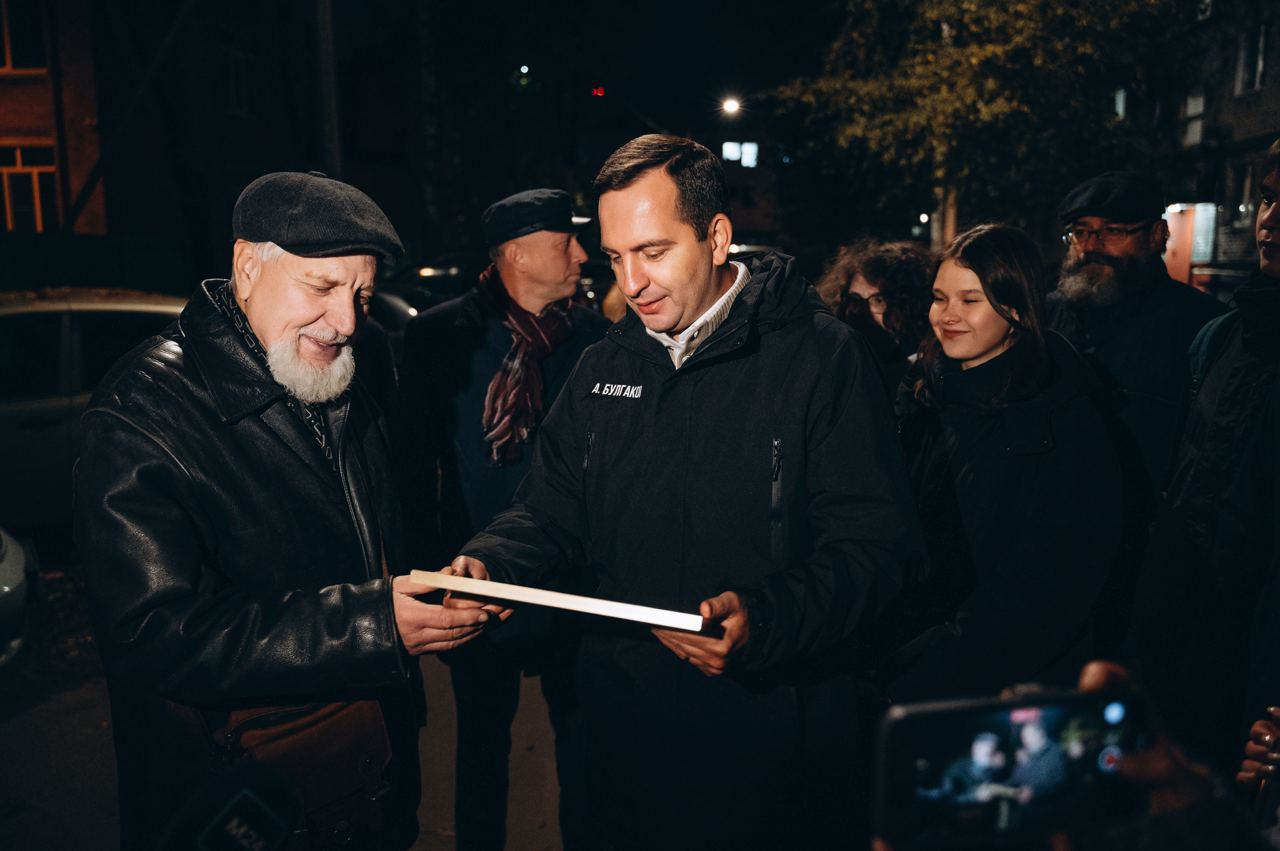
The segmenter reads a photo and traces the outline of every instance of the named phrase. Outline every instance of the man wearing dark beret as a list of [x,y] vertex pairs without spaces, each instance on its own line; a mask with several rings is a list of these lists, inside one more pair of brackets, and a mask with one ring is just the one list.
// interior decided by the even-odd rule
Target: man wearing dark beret
[[[205,847],[199,832],[221,817],[273,848],[293,831],[290,847],[406,848],[416,838],[420,789],[417,735],[426,714],[416,656],[453,647],[477,634],[490,611],[425,604],[412,595],[426,591],[404,578],[401,536],[385,424],[355,372],[352,342],[366,313],[379,262],[395,262],[403,247],[384,213],[362,191],[317,173],[275,173],[251,182],[234,207],[231,279],[203,281],[176,323],[126,356],[102,380],[83,418],[75,485],[75,522],[93,624],[109,682],[118,768],[122,848]],[[243,763],[256,763],[296,796],[296,806],[263,810],[264,796],[229,796]]]
[[1066,251],[1057,290],[1048,297],[1050,327],[1067,337],[1077,348],[1094,357],[1114,384],[1119,414],[1137,444],[1150,485],[1158,490],[1164,486],[1174,451],[1181,409],[1187,392],[1186,355],[1192,340],[1205,322],[1225,312],[1225,307],[1213,298],[1170,278],[1162,258],[1169,236],[1161,187],[1153,177],[1133,172],[1108,172],[1085,181],[1066,195],[1058,209]]
[[[397,457],[405,514],[406,540],[415,563],[424,567],[446,565],[460,547],[508,505],[531,464],[533,436],[585,348],[603,337],[608,322],[595,313],[572,303],[586,256],[576,236],[589,219],[575,217],[566,191],[533,188],[497,201],[484,211],[480,224],[492,259],[474,289],[417,317],[406,330],[397,431]],[[511,725],[518,706],[522,671],[538,671],[556,736],[557,770],[561,788],[560,825],[565,849],[584,848],[580,735],[571,677],[573,639],[549,611],[528,607],[500,629],[447,655],[458,712],[455,818],[459,850],[504,848]]]

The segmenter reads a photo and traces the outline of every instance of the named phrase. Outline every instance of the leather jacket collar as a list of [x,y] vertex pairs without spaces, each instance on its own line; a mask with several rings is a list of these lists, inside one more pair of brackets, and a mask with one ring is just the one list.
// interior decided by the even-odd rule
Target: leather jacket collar
[[209,391],[219,415],[224,422],[234,422],[252,413],[260,411],[286,395],[285,389],[274,380],[267,368],[244,343],[239,333],[216,306],[210,294],[214,287],[229,286],[227,279],[208,279],[203,282],[180,316],[179,327],[184,339],[184,348],[189,352]]

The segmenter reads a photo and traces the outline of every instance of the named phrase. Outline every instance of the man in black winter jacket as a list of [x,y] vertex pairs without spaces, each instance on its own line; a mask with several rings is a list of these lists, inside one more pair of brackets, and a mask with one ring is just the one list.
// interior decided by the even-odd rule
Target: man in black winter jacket
[[1115,385],[1118,414],[1138,445],[1151,486],[1158,491],[1165,486],[1176,444],[1188,383],[1185,356],[1191,341],[1207,321],[1227,311],[1217,300],[1170,278],[1162,258],[1169,236],[1161,187],[1152,177],[1132,172],[1108,172],[1087,180],[1068,193],[1057,210],[1067,249],[1057,290],[1047,298],[1051,329],[1064,335],[1078,350],[1095,358]]
[[1275,659],[1280,637],[1280,477],[1280,267],[1280,139],[1262,161],[1256,228],[1259,268],[1249,283],[1235,291],[1236,310],[1206,325],[1191,348],[1191,371],[1195,390],[1171,480],[1165,514],[1154,530],[1139,599],[1138,648],[1147,687],[1170,731],[1193,757],[1204,761],[1228,776],[1233,775],[1253,721],[1268,717],[1266,708],[1280,704],[1280,668]]
[[692,140],[653,135],[637,138],[611,155],[596,179],[603,244],[632,312],[585,353],[541,429],[531,470],[511,506],[462,549],[453,571],[539,585],[573,565],[585,565],[599,597],[700,613],[710,624],[703,634],[637,629],[610,620],[591,623],[580,652],[578,685],[587,725],[589,780],[599,848],[829,847],[854,843],[853,775],[867,766],[854,747],[855,684],[849,659],[865,624],[919,563],[918,535],[901,458],[875,363],[861,342],[827,311],[783,255],[769,254],[744,263],[727,261],[732,234],[719,159]]

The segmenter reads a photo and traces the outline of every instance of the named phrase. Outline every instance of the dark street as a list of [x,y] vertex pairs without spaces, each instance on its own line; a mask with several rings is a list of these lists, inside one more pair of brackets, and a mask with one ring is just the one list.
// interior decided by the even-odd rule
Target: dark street
[[0,849],[140,849],[575,851],[996,848],[1276,851],[1280,846],[1280,228],[1280,1],[854,0],[610,3],[410,0],[0,0]]

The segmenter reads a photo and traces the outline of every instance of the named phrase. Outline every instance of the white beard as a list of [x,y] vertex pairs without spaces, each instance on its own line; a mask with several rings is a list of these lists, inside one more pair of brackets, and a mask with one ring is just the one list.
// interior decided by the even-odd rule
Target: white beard
[[1100,270],[1096,271],[1086,268],[1066,273],[1060,278],[1057,289],[1066,300],[1073,303],[1082,303],[1105,306],[1115,303],[1121,297],[1122,289],[1114,271],[1109,275]]
[[307,404],[318,404],[334,400],[347,389],[353,379],[355,368],[353,349],[348,341],[343,345],[337,358],[327,366],[317,367],[304,360],[299,353],[300,337],[279,341],[270,347],[267,354],[268,366],[273,378],[294,397]]
[[1069,254],[1064,260],[1057,291],[1069,302],[1102,306],[1113,304],[1126,294],[1141,289],[1152,274],[1153,261],[1147,258],[1131,257],[1116,258],[1105,255],[1089,253],[1073,262]]

